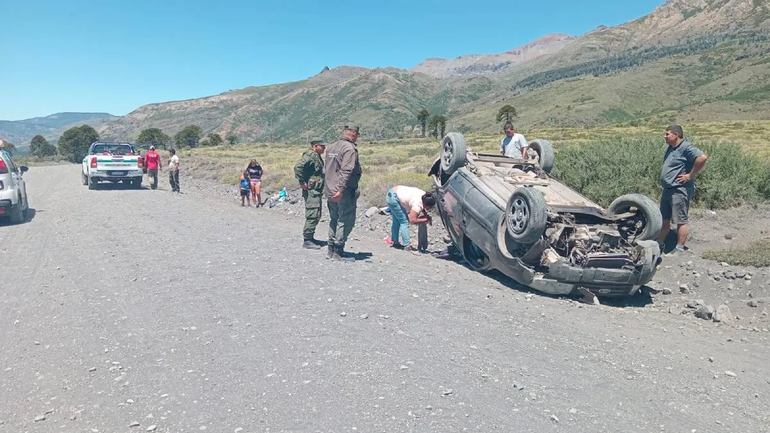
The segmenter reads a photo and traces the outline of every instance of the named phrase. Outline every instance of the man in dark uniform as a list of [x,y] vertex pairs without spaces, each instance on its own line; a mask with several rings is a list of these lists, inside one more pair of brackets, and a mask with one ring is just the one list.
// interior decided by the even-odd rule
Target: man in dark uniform
[[326,143],[320,139],[315,139],[311,141],[311,148],[304,152],[299,162],[295,165],[294,170],[295,175],[302,189],[302,194],[305,201],[305,223],[303,231],[303,247],[307,249],[321,249],[317,242],[314,238],[315,230],[320,220],[322,211],[322,196],[324,189],[324,162],[321,156],[325,152]]
[[344,256],[344,246],[355,223],[357,200],[360,194],[358,187],[362,173],[356,143],[360,129],[356,126],[345,126],[339,140],[329,146],[325,166],[325,187],[324,192],[326,196],[330,215],[328,249],[328,258],[347,261],[354,260]]

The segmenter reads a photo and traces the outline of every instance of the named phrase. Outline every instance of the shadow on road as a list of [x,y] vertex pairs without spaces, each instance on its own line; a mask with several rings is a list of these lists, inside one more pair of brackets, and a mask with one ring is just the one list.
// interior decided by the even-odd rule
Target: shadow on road
[[[41,210],[39,211],[33,208],[29,208],[24,214],[24,221],[20,224],[25,224],[31,222],[35,217],[38,212],[44,212]],[[13,225],[8,217],[0,217],[0,227],[9,226]]]
[[[103,191],[108,190],[139,190],[129,183],[118,182],[120,183],[106,182],[100,182],[93,185],[95,186],[94,190],[99,190]],[[150,190],[149,186],[145,186],[144,184],[138,189],[145,190]]]

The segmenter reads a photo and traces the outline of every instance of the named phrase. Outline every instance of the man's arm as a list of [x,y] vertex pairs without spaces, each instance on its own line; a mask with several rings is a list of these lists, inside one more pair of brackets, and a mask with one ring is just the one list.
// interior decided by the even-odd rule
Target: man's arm
[[301,160],[296,164],[294,168],[294,172],[295,176],[299,183],[302,189],[307,189],[307,185],[308,179],[305,178],[305,169],[307,164],[309,160],[305,154],[303,154]]
[[502,139],[500,143],[500,153],[501,155],[505,155],[504,139]]
[[683,184],[689,182],[694,179],[697,174],[704,168],[708,157],[705,153],[701,153],[694,161],[693,168],[690,173],[683,174],[677,177],[677,181]]
[[522,159],[528,159],[527,154],[528,144],[526,140],[522,134],[521,139],[521,147]]
[[347,187],[351,174],[355,167],[356,152],[352,144],[346,146],[341,150],[340,157],[340,165],[338,175],[338,182],[335,192],[343,192]]

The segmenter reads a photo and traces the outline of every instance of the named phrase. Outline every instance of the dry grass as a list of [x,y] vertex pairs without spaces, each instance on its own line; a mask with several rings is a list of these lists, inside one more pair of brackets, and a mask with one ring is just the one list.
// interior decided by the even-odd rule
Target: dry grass
[[[293,167],[307,146],[278,143],[253,143],[249,144],[180,150],[180,155],[186,168],[200,178],[214,180],[221,183],[235,184],[251,158],[257,159],[264,169],[263,187],[267,193],[275,192],[284,187],[290,190],[298,187],[293,174]],[[371,205],[384,205],[384,195],[391,186],[401,184],[430,189],[430,179],[426,176],[430,166],[438,155],[440,144],[438,140],[416,138],[359,143],[360,158],[364,173],[361,184],[363,197]],[[699,140],[733,142],[758,155],[770,157],[770,142],[764,137],[770,137],[770,121],[743,121],[684,125],[686,133],[697,144]],[[588,129],[578,128],[554,128],[526,131],[521,131],[529,138],[545,138],[551,140],[557,148],[565,144],[577,144],[623,137],[660,137],[661,145],[660,153],[661,159],[665,147],[662,140],[663,128],[639,127],[605,127]],[[469,147],[477,152],[497,153],[500,136],[469,134],[465,138]]]
[[742,266],[766,267],[770,266],[770,240],[759,240],[751,243],[745,248],[706,251],[703,255],[704,258],[728,263],[732,265]]

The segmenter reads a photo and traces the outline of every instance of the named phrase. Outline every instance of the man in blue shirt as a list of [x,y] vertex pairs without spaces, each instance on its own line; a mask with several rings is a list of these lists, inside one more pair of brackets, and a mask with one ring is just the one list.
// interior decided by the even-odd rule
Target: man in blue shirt
[[661,181],[662,191],[660,206],[663,222],[659,238],[659,242],[663,243],[669,231],[672,220],[677,226],[677,245],[674,253],[685,251],[685,244],[689,230],[688,218],[689,206],[695,191],[694,177],[704,168],[708,156],[683,137],[683,128],[678,125],[673,125],[666,128],[664,139],[668,146],[664,158],[660,181]]

